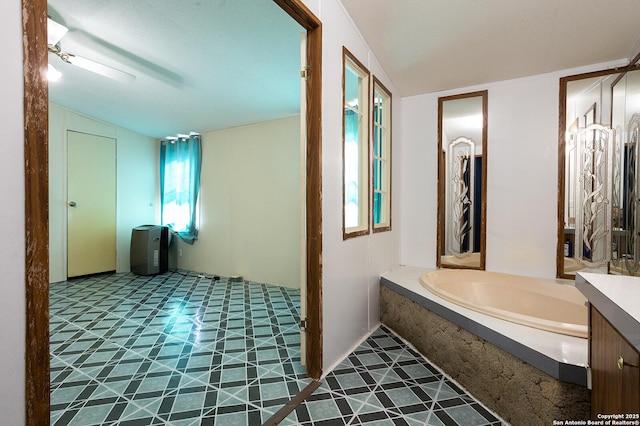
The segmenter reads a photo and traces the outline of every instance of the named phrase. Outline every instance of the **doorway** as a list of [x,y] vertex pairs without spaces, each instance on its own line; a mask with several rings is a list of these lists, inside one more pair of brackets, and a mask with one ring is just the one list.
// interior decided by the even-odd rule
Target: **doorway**
[[[25,243],[28,248],[25,259],[26,314],[27,318],[25,368],[25,395],[27,424],[49,424],[49,325],[46,313],[48,305],[48,198],[47,193],[48,167],[47,148],[48,86],[41,73],[47,68],[46,24],[47,0],[23,0],[24,66],[25,168]],[[307,30],[307,49],[309,76],[306,86],[307,96],[306,125],[307,129],[306,190],[307,301],[307,375],[318,379],[322,373],[322,327],[321,284],[322,280],[321,137],[322,38],[321,23],[300,0],[273,0]]]
[[67,278],[106,272],[116,270],[116,139],[72,131],[67,131],[67,192],[68,196],[67,217]]

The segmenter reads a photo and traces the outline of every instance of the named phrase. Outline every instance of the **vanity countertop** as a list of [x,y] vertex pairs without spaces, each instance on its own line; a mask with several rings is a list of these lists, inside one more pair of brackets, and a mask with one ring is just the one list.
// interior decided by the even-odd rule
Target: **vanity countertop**
[[605,318],[640,352],[640,278],[625,276],[577,272],[576,277],[576,286],[596,309],[602,313]]

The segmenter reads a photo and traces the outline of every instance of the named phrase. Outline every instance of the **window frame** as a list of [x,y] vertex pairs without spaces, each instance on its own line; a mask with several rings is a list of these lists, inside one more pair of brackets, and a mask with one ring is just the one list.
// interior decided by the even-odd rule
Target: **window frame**
[[[392,94],[374,74],[373,78],[371,102],[371,128],[370,132],[371,144],[371,151],[370,155],[371,161],[371,222],[374,233],[390,231],[392,228],[392,178],[391,174],[392,170]],[[375,195],[377,191],[384,195],[381,208],[381,217],[385,219],[376,225],[375,220]],[[383,178],[380,191],[375,188],[376,157],[382,162],[382,174]],[[382,156],[376,156],[375,149],[376,126],[379,126],[384,135],[381,139],[382,149]],[[383,96],[383,114],[378,116],[381,120],[376,121],[374,111],[376,104],[376,94],[379,93]]]
[[[371,124],[370,116],[371,110],[371,75],[369,71],[347,48],[343,46],[342,63],[342,195],[342,218],[343,240],[369,234],[370,232],[371,210],[370,206],[371,200],[371,142],[370,138]],[[346,126],[345,113],[348,109],[360,114],[360,120],[358,126],[358,156],[359,160],[358,187],[358,225],[347,228],[346,221],[347,196],[346,177]],[[358,92],[358,105],[365,106],[356,110],[348,107],[346,98],[347,66],[359,77],[361,82]]]

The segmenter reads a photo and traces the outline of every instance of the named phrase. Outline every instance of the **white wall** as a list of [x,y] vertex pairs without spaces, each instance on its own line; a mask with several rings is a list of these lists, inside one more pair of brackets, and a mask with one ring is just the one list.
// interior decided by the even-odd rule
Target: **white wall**
[[[402,150],[401,131],[401,108],[400,96],[338,0],[322,0],[320,4],[320,10],[312,9],[323,22],[322,164],[323,252],[323,362],[325,372],[351,350],[353,345],[379,323],[379,275],[399,263],[400,161]],[[393,94],[392,166],[392,231],[342,241],[342,49],[343,45],[374,74]]]
[[49,174],[50,282],[64,281],[67,277],[66,261],[67,245],[67,209],[66,136],[68,130],[82,132],[116,139],[117,163],[117,206],[116,227],[117,272],[125,272],[130,270],[130,241],[132,228],[144,224],[158,223],[158,162],[159,144],[157,140],[133,132],[68,109],[56,104],[49,103]]
[[3,225],[2,238],[3,242],[0,246],[0,268],[2,272],[0,306],[0,337],[2,341],[2,350],[0,354],[0,410],[3,425],[21,425],[25,423],[25,365],[24,361],[25,347],[25,285],[24,264],[25,244],[24,235],[25,231],[24,212],[25,205],[24,166],[23,82],[21,1],[14,0],[0,2],[0,37],[7,60],[3,61],[0,83],[0,91],[2,98],[0,105],[0,140],[2,140],[2,155],[0,155],[0,196],[2,200],[0,211],[0,221]]
[[286,286],[300,289],[302,231],[301,226],[302,210],[304,201],[301,196],[300,155],[301,149],[300,116],[202,134],[202,147],[203,153],[200,202],[200,225],[198,239],[192,246],[177,240],[183,256],[178,257],[178,267],[187,270],[217,274],[225,276],[239,275],[248,280]]
[[488,147],[486,270],[553,279],[556,275],[557,218],[557,189],[559,77],[606,68],[617,64],[604,64],[443,92],[403,98],[403,173],[402,224],[401,263],[416,266],[435,267],[436,256],[437,182],[437,97],[488,89]]

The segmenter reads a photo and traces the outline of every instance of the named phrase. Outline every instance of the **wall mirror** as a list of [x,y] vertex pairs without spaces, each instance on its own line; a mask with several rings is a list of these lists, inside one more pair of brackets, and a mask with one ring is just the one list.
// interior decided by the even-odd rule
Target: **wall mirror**
[[439,98],[438,119],[438,202],[437,259],[437,267],[471,269],[485,269],[486,189],[487,149],[487,91],[477,92]]
[[557,272],[558,277],[573,279],[577,271],[629,275],[640,275],[640,240],[637,235],[640,230],[640,211],[637,190],[640,176],[638,168],[638,138],[640,126],[640,68],[631,66],[623,68],[568,77],[560,79],[559,182]]

